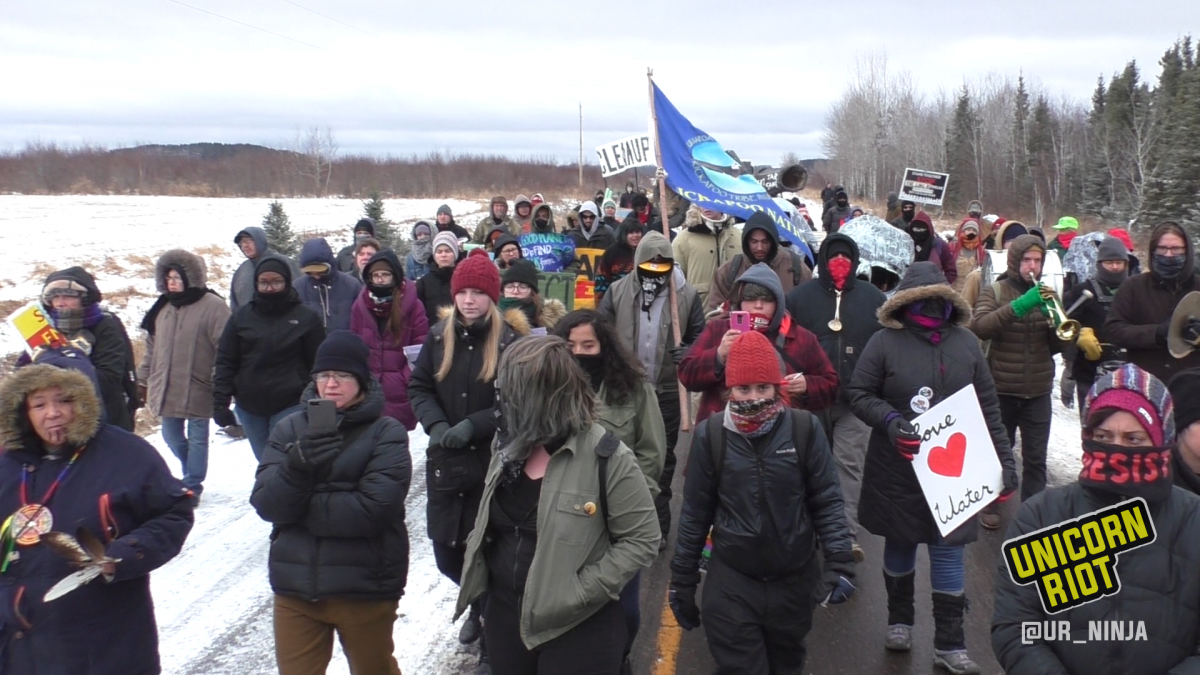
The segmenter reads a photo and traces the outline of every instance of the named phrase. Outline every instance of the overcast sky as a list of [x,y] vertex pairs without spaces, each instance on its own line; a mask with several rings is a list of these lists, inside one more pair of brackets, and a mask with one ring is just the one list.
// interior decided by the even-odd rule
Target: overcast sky
[[122,146],[140,143],[244,142],[283,147],[299,128],[330,125],[343,153],[404,154],[442,151],[554,157],[572,162],[578,154],[579,103],[583,105],[585,161],[594,162],[594,146],[647,129],[646,66],[653,66],[657,84],[691,121],[746,158],[773,163],[786,151],[820,157],[824,114],[840,93],[858,55],[884,51],[893,70],[908,70],[931,96],[992,73],[1014,77],[1022,71],[1051,95],[1088,99],[1098,75],[1110,76],[1135,57],[1151,80],[1158,72],[1157,60],[1171,43],[1188,32],[1200,33],[1200,3],[1195,0],[1077,1],[1016,0],[1004,3],[906,3],[889,0],[760,3],[701,0],[682,2],[478,0],[253,0],[2,0],[0,18],[0,150],[16,150],[30,140]]

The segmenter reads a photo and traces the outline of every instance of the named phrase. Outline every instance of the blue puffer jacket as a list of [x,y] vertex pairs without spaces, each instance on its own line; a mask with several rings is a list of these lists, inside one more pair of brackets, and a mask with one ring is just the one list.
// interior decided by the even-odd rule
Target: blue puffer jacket
[[347,330],[350,326],[351,307],[364,286],[358,279],[338,270],[330,247],[323,237],[306,241],[300,256],[300,268],[316,264],[328,264],[331,271],[319,280],[305,274],[298,276],[293,284],[303,304],[311,309],[321,317],[327,333],[336,330]]
[[[98,578],[49,603],[42,602],[47,590],[76,570],[69,562],[42,543],[16,546],[17,557],[0,577],[0,673],[6,675],[150,675],[160,673],[158,638],[148,574],[178,555],[193,524],[193,511],[185,486],[173,477],[158,452],[138,436],[102,422],[102,412],[93,382],[80,372],[37,364],[14,371],[0,385],[0,513],[6,517],[21,508],[23,475],[27,503],[45,503],[53,517],[53,530],[75,535],[82,527],[106,546],[107,556],[119,559],[113,580]],[[24,402],[31,393],[57,386],[74,399],[76,417],[67,428],[67,450],[55,457],[46,456],[41,443],[28,429]],[[83,449],[49,500],[44,496],[79,447]]]

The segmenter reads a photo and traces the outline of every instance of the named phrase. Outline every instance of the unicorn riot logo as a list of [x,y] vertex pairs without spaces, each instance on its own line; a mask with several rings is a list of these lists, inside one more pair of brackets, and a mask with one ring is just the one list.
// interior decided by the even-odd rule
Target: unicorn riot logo
[[736,195],[746,195],[765,192],[760,184],[754,177],[753,173],[732,157],[714,140],[709,138],[692,146],[691,150],[693,162],[697,176],[709,183],[710,187]]

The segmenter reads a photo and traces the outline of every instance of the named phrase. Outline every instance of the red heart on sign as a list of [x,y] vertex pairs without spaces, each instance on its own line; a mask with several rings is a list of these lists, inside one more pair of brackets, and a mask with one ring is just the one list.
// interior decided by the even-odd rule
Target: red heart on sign
[[945,447],[938,446],[933,448],[929,453],[928,466],[936,474],[956,478],[961,476],[964,463],[966,447],[966,439],[963,433],[954,433],[949,439]]

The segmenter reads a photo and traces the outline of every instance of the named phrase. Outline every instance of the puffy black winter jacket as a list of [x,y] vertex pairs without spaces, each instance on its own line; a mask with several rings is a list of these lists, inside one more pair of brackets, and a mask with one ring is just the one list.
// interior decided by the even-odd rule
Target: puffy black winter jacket
[[[331,463],[311,473],[296,472],[287,465],[287,454],[309,425],[305,410],[286,417],[273,431],[261,461],[250,500],[261,518],[273,524],[269,559],[269,577],[274,592],[313,601],[331,597],[365,600],[393,600],[403,596],[409,563],[409,543],[405,520],[405,502],[413,473],[405,427],[396,420],[382,415],[385,397],[377,381],[372,378],[365,401],[339,413],[339,430],[348,443]],[[315,386],[310,385],[302,399],[316,397]]]
[[[886,300],[884,294],[871,284],[854,278],[852,273],[859,267],[858,245],[847,235],[833,233],[823,241],[818,256],[819,276],[803,283],[789,291],[786,299],[787,309],[794,322],[815,334],[838,374],[839,400],[844,403],[848,402],[846,391],[862,353],[871,337],[882,328],[876,313]],[[842,330],[834,332],[828,324],[834,318],[838,300],[827,267],[831,242],[845,241],[853,252],[851,256],[851,276],[844,285],[838,317],[842,323]]]
[[[709,442],[708,423],[697,425],[689,454],[676,551],[671,567],[674,575],[687,576],[697,574],[700,556],[711,526],[713,534],[713,556],[745,575],[761,579],[800,573],[817,549],[818,537],[826,555],[851,549],[837,469],[827,441],[816,418],[806,411],[789,410],[766,436],[751,440],[727,426],[724,430],[725,450],[722,464],[717,468]],[[810,415],[809,439],[794,439],[791,415]],[[725,412],[710,417],[727,423]]]
[[[1200,655],[1196,655],[1200,637],[1200,498],[1176,486],[1166,502],[1151,506],[1150,514],[1157,537],[1151,544],[1118,554],[1117,570],[1121,588],[1117,593],[1053,615],[1044,612],[1036,585],[1016,586],[1001,558],[992,625],[992,647],[1001,666],[1009,674],[1132,675],[1194,675],[1200,672]],[[1120,498],[1076,484],[1047,489],[1024,502],[1007,531],[1006,539],[1016,538],[1119,502]],[[1124,627],[1144,620],[1146,641],[1089,642],[1089,621],[1121,621]],[[1072,639],[1022,643],[1022,622],[1069,621]]]
[[326,335],[320,316],[296,300],[292,308],[282,315],[268,316],[261,313],[255,300],[241,307],[230,318],[219,341],[214,380],[214,407],[224,408],[229,405],[231,397],[237,397],[238,406],[255,415],[270,416],[298,403],[301,395],[311,381],[311,368],[315,360],[317,349]]

